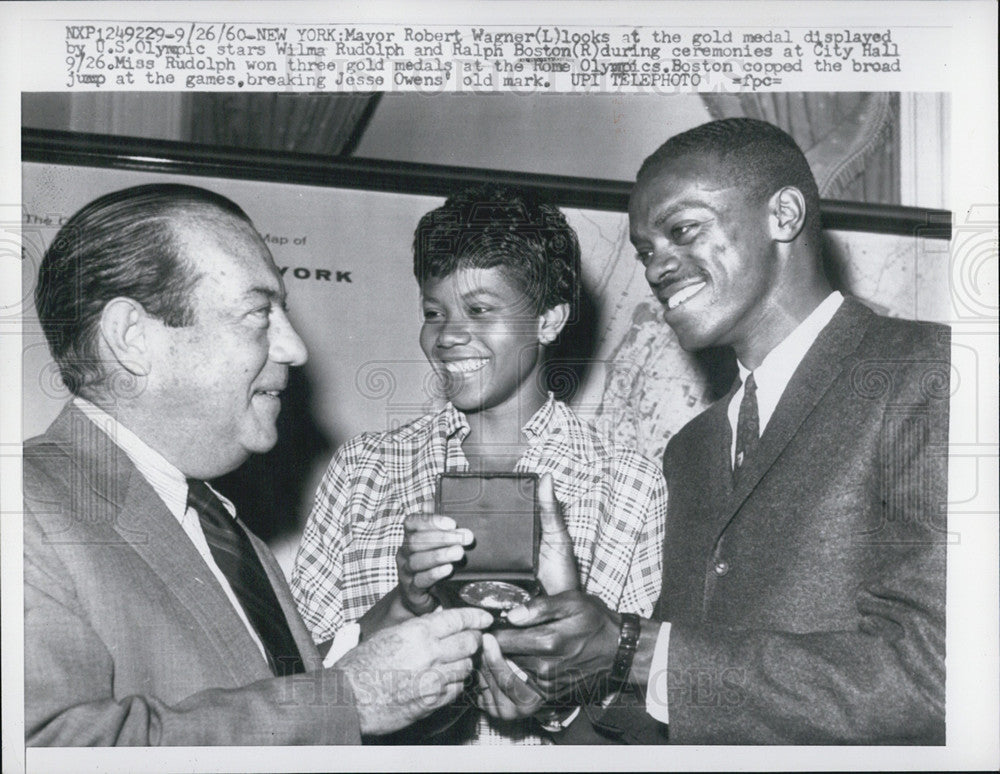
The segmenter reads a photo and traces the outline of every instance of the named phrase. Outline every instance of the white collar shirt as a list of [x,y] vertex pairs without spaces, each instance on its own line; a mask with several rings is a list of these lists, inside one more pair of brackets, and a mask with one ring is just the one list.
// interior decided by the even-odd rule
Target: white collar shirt
[[[830,321],[843,302],[843,295],[835,291],[829,295],[784,339],[769,352],[753,373],[757,389],[759,431],[762,435],[794,373],[822,330]],[[736,431],[739,409],[743,397],[746,380],[751,371],[738,361],[738,367],[741,384],[729,403],[727,413],[731,430],[731,465],[734,464],[736,449]]]

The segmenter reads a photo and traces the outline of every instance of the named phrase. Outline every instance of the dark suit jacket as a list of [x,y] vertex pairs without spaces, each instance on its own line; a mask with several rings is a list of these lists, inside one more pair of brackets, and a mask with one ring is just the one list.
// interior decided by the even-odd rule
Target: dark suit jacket
[[[663,459],[669,494],[662,591],[655,617],[671,623],[668,664],[669,742],[685,744],[943,744],[945,740],[945,612],[946,490],[950,351],[947,327],[885,318],[847,298],[796,370],[762,436],[758,453],[733,492],[727,398],[715,404],[672,437]],[[617,708],[604,719],[615,736],[626,742],[664,741],[639,701],[632,710]]]
[[278,596],[308,670],[307,674],[284,678],[273,677],[261,653],[206,564],[177,521],[124,453],[93,423],[70,404],[43,435],[24,444],[25,725],[28,745],[231,745],[360,743],[359,726],[352,693],[340,671],[321,669],[321,660],[300,618],[280,570],[266,546],[250,535]]

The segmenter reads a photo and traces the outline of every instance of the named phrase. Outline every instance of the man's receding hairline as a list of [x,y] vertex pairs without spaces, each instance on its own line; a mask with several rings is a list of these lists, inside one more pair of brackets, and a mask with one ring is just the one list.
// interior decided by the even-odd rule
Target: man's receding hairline
[[195,228],[200,228],[218,239],[226,236],[234,230],[241,231],[260,238],[252,222],[213,204],[178,202],[170,205],[164,213],[164,218],[173,237],[180,241],[185,234],[184,228],[192,229],[186,233],[192,233]]
[[[185,275],[188,292],[193,293],[204,277],[204,271],[199,269],[192,254],[197,238],[206,236],[223,247],[229,247],[234,232],[241,232],[267,249],[256,229],[249,220],[212,203],[180,201],[170,203],[160,215],[169,239],[173,244],[174,259],[179,270]],[[191,296],[188,301],[190,313],[194,316],[194,309]]]
[[269,250],[254,225],[250,221],[218,207],[200,204],[180,204],[165,213],[164,221],[170,238],[177,249],[177,257],[180,262],[193,269],[191,258],[184,251],[191,248],[196,239],[207,237],[218,245],[224,248],[231,248],[234,234],[241,234],[270,254]]

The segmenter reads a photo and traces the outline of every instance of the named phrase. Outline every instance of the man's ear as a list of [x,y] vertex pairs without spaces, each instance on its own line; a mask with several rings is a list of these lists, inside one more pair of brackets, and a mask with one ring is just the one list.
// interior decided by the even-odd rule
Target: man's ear
[[539,317],[538,339],[544,346],[553,343],[568,321],[570,310],[569,304],[565,303],[561,303],[543,312]]
[[106,351],[120,366],[136,376],[148,375],[150,364],[149,338],[147,328],[152,321],[142,305],[133,299],[126,297],[118,297],[108,302],[102,311],[100,322],[100,337]]
[[791,186],[785,186],[774,193],[769,202],[769,226],[772,239],[782,242],[791,242],[800,234],[805,224],[807,207],[804,197],[798,188]]

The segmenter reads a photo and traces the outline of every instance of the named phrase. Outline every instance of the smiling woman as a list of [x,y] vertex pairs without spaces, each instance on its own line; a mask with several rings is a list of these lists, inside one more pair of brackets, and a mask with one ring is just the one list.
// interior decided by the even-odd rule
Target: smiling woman
[[[362,434],[339,449],[324,476],[299,549],[292,584],[301,611],[317,642],[332,638],[354,621],[366,632],[397,616],[408,617],[429,602],[427,587],[448,574],[463,555],[461,541],[454,541],[418,567],[410,541],[417,530],[411,522],[432,507],[437,475],[446,472],[511,472],[549,474],[570,533],[582,585],[615,609],[631,612],[650,611],[657,595],[666,501],[662,474],[652,462],[605,439],[544,388],[543,369],[547,351],[576,312],[580,291],[580,251],[576,234],[556,207],[535,200],[523,192],[492,185],[464,190],[421,218],[414,239],[414,273],[420,286],[423,322],[418,339],[447,402],[444,408],[388,432]],[[468,711],[461,723],[430,739],[408,736],[405,742],[464,743],[542,743],[544,733],[530,718],[510,722]],[[446,540],[463,531],[438,527],[420,538]]]

